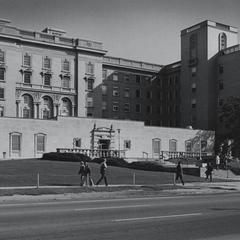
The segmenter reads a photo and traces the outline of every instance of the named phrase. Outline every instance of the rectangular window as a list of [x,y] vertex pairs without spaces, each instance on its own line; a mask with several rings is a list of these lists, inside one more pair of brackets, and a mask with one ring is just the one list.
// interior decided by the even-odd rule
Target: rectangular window
[[131,140],[124,140],[124,149],[131,149]]
[[129,103],[125,103],[124,106],[124,112],[130,112],[130,104]]
[[31,82],[31,72],[24,72],[24,77],[23,75],[24,79],[23,80],[25,84],[30,84]]
[[114,112],[119,111],[119,104],[116,102],[114,102],[113,105],[113,110]]
[[192,99],[191,102],[191,106],[192,108],[196,108],[196,99]]
[[65,88],[70,88],[70,77],[68,76],[63,76],[62,81],[62,87]]
[[129,98],[130,96],[130,89],[129,88],[125,88],[124,91],[124,97]]
[[148,105],[147,108],[147,112],[148,114],[152,112],[152,106]]
[[169,151],[172,152],[176,152],[177,150],[177,141],[173,139],[172,138],[169,142]]
[[4,68],[0,68],[0,81],[4,81],[5,79],[5,69]]
[[66,58],[62,63],[62,70],[65,71],[69,72],[70,70],[70,63]]
[[37,152],[44,152],[45,150],[45,136],[43,135],[37,135],[36,139],[37,143],[36,145],[37,147]]
[[141,105],[140,104],[136,104],[135,109],[136,113],[140,113],[141,111]]
[[89,78],[87,81],[87,89],[88,91],[92,91],[94,87],[94,79]]
[[0,88],[0,99],[4,99],[4,88]]
[[119,96],[119,87],[113,87],[113,96]]
[[24,56],[24,61],[23,65],[27,67],[30,67],[31,65],[31,56],[30,55],[26,53]]
[[81,146],[81,138],[74,138],[73,141],[73,147],[76,148],[80,148]]
[[125,82],[127,82],[127,84],[130,80],[130,78],[128,74],[123,76],[125,77],[124,78]]
[[102,79],[105,80],[107,79],[107,69],[103,69],[102,72]]
[[51,75],[49,74],[44,74],[44,85],[46,86],[50,86],[51,84]]
[[223,65],[219,65],[219,72],[221,75],[224,71],[224,69]]
[[12,142],[11,140],[12,144],[12,151],[20,151],[21,149],[21,135],[19,134],[14,134],[10,135],[12,136]]
[[107,95],[107,85],[102,85],[102,95]]
[[5,55],[3,51],[1,49],[0,52],[0,62],[4,63],[5,61]]
[[198,67],[192,67],[191,69],[191,73],[192,77],[196,76],[197,68]]
[[113,76],[113,81],[118,81],[118,77],[117,73],[114,73]]
[[94,73],[94,64],[90,62],[86,64],[86,73],[89,74],[93,75]]
[[43,67],[46,69],[51,69],[51,59],[47,57],[45,57],[44,60]]
[[186,140],[188,141],[185,141],[185,151],[187,152],[191,152],[192,150],[192,142],[190,140]]
[[88,97],[87,100],[87,107],[93,107],[93,98],[92,97]]
[[147,91],[147,98],[150,99],[152,98],[152,92],[151,91]]
[[107,110],[107,102],[106,101],[102,101],[102,109],[103,111]]
[[193,83],[192,86],[192,93],[195,93],[196,91],[196,83]]
[[0,106],[0,117],[3,117],[4,115],[4,107],[2,106]]
[[141,83],[141,76],[140,75],[136,75],[136,83],[139,84]]
[[224,85],[222,80],[220,80],[219,83],[219,90],[223,90],[224,89]]
[[153,154],[160,154],[161,148],[161,140],[159,139],[154,139],[152,140]]
[[136,89],[136,98],[140,98],[141,95],[140,90],[141,89]]

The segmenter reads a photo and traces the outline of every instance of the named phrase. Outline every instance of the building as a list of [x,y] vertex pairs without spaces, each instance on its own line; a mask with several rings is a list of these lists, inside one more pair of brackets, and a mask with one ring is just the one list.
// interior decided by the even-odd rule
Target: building
[[[212,122],[211,115],[206,119],[201,117],[210,112],[216,99],[210,93],[213,88],[210,78],[212,73],[213,65],[209,66],[208,78],[205,78],[206,71],[204,69],[209,63],[210,58],[214,58],[214,52],[218,48],[211,42],[200,42],[201,38],[205,39],[209,30],[215,37],[221,34],[230,38],[229,44],[235,43],[236,30],[213,24],[207,21],[196,26],[182,31],[182,57],[181,61],[164,66],[156,64],[108,56],[102,43],[88,40],[68,38],[66,32],[59,29],[47,28],[40,32],[19,29],[10,25],[9,21],[1,19],[0,24],[0,128],[0,155],[4,158],[27,157],[37,157],[47,151],[54,151],[58,148],[67,149],[90,150],[92,155],[94,151],[110,151],[112,155],[117,150],[118,156],[122,151],[126,157],[159,157],[162,152],[187,152],[211,154],[213,150],[214,132],[186,129],[188,125],[205,129],[212,129]],[[200,49],[189,52],[192,33],[197,38],[194,48]],[[190,72],[196,70],[197,75],[196,82]],[[207,91],[209,96],[202,97]],[[213,50],[208,49],[211,44]],[[196,119],[195,125],[192,120]],[[197,54],[204,53],[204,56]],[[202,53],[201,48],[205,49]]]

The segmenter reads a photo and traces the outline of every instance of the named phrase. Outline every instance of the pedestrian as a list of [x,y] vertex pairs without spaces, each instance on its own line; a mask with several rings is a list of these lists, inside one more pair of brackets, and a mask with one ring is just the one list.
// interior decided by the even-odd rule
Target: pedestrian
[[205,180],[208,180],[209,179],[211,183],[212,181],[212,174],[213,168],[211,163],[207,163],[206,170],[205,172],[206,176]]
[[183,171],[181,166],[181,162],[179,161],[176,168],[176,176],[175,181],[177,181],[180,177],[180,179],[182,183],[182,185],[184,185],[183,176]]
[[106,159],[103,159],[105,160],[101,163],[100,168],[100,172],[101,176],[99,180],[97,181],[96,185],[97,185],[104,179],[106,187],[107,186],[108,186],[107,178],[106,176],[106,172],[107,168]]
[[216,169],[219,169],[220,165],[220,158],[218,154],[216,156]]
[[94,185],[93,181],[91,177],[91,172],[90,168],[86,162],[85,163],[85,170],[84,168],[85,173],[84,173],[86,180],[86,185],[94,186],[92,185]]
[[80,162],[80,167],[78,173],[80,176],[80,186],[83,186],[86,180],[85,167],[85,165],[83,161]]

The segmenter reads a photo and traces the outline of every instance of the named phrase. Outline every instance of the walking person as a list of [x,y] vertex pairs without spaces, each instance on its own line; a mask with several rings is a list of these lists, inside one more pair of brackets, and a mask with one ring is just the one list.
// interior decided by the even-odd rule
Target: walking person
[[104,179],[106,187],[107,186],[108,186],[107,178],[106,176],[106,172],[107,168],[106,159],[103,159],[105,160],[101,163],[100,168],[100,172],[101,176],[99,180],[97,181],[96,185],[97,185]]
[[83,161],[80,162],[80,167],[78,173],[80,176],[80,186],[83,186],[86,180],[85,167],[85,165]]
[[84,169],[85,173],[85,175],[84,173],[86,180],[86,185],[93,186],[94,185],[93,181],[91,177],[91,172],[90,168],[87,163],[86,161],[85,163],[85,171]]
[[176,176],[175,181],[177,181],[180,177],[180,179],[182,183],[182,185],[184,185],[183,176],[183,171],[181,166],[181,162],[179,161],[176,168]]
[[220,158],[218,154],[216,156],[216,169],[218,170],[220,167]]
[[208,180],[209,179],[211,183],[212,181],[212,174],[213,168],[211,163],[207,163],[206,170],[205,172],[206,176],[205,180]]

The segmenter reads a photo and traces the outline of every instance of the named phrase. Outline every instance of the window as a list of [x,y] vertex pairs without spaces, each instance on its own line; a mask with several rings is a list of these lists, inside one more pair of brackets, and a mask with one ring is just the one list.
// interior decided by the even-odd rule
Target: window
[[141,89],[136,89],[136,93],[135,91],[136,95],[136,98],[140,98],[141,93],[140,90]]
[[152,98],[152,92],[151,91],[147,91],[147,98],[150,99]]
[[136,75],[136,83],[139,84],[141,83],[141,76],[140,75]]
[[196,76],[197,68],[198,67],[192,67],[191,70],[191,75],[192,77]]
[[44,85],[47,86],[51,86],[51,74],[44,74]]
[[88,78],[87,81],[87,89],[88,91],[92,91],[94,87],[94,79],[90,78]]
[[4,51],[0,50],[0,62],[3,63],[5,62],[5,55]]
[[113,76],[113,81],[118,81],[118,77],[117,73],[114,73]]
[[36,151],[37,153],[41,153],[45,152],[45,148],[46,136],[45,134],[37,134],[35,135],[36,145]]
[[13,134],[12,137],[12,151],[20,151],[21,149],[21,140],[20,135]]
[[196,83],[192,83],[192,93],[195,93],[196,91]]
[[125,77],[124,78],[125,82],[127,82],[127,84],[130,80],[130,78],[128,74],[123,76]]
[[103,69],[102,72],[102,78],[103,80],[107,79],[107,69]]
[[186,142],[185,140],[185,151],[187,152],[191,152],[192,150],[192,144],[191,140],[187,140]]
[[81,146],[81,138],[74,138],[73,141],[73,148],[80,148]]
[[223,50],[223,49],[227,48],[227,37],[225,33],[223,32],[221,33],[220,33],[218,37],[219,37],[219,51]]
[[65,88],[70,88],[70,76],[63,76],[62,79],[62,87]]
[[0,106],[0,117],[3,117],[4,115],[4,106]]
[[130,96],[130,89],[129,88],[125,88],[124,91],[124,97],[125,97],[129,98]]
[[93,98],[91,97],[87,97],[87,107],[93,107]]
[[113,96],[119,96],[119,87],[113,87]]
[[107,102],[106,101],[102,101],[102,109],[103,111],[107,110]]
[[53,102],[51,98],[47,96],[44,96],[43,99],[42,117],[44,119],[48,119],[53,117]]
[[0,99],[4,99],[4,88],[0,88]]
[[107,85],[102,85],[102,95],[107,95]]
[[124,149],[131,149],[131,140],[124,140]]
[[156,138],[152,140],[152,142],[153,154],[160,154],[161,148],[161,139]]
[[125,103],[124,106],[124,112],[130,112],[130,104],[129,103]]
[[62,63],[62,70],[65,71],[69,72],[70,70],[70,63],[66,58]]
[[119,111],[119,106],[118,102],[114,102],[113,105],[113,110],[114,112]]
[[205,140],[201,140],[201,150],[202,152],[206,152],[207,150],[207,141]]
[[31,82],[31,72],[25,71],[23,75],[23,82],[26,84],[30,84]]
[[70,116],[72,115],[72,111],[74,111],[74,109],[72,109],[72,104],[70,100],[68,98],[64,97],[65,98],[62,98],[60,106],[60,115],[63,116]]
[[191,35],[189,39],[190,56],[191,61],[192,59],[196,59],[197,55],[197,34],[195,33]]
[[172,138],[169,142],[169,151],[172,152],[176,152],[177,150],[177,140],[173,139]]
[[220,80],[219,83],[219,90],[223,90],[224,87],[223,80]]
[[140,104],[136,104],[135,109],[136,113],[140,113],[141,111],[141,105]]
[[86,64],[86,73],[89,74],[93,75],[94,73],[94,64],[90,62]]
[[147,108],[147,112],[148,114],[152,112],[152,106],[148,105]]
[[219,98],[218,101],[219,106],[223,106],[224,100],[221,98]]
[[196,99],[192,99],[191,102],[191,106],[192,108],[196,108]]
[[43,68],[47,69],[51,69],[51,59],[49,57],[45,57],[43,63]]
[[5,68],[0,68],[0,81],[4,81],[5,79]]
[[224,71],[224,69],[223,65],[219,65],[219,72],[221,75]]
[[31,57],[27,52],[24,56],[23,63],[23,65],[27,67],[31,67]]

